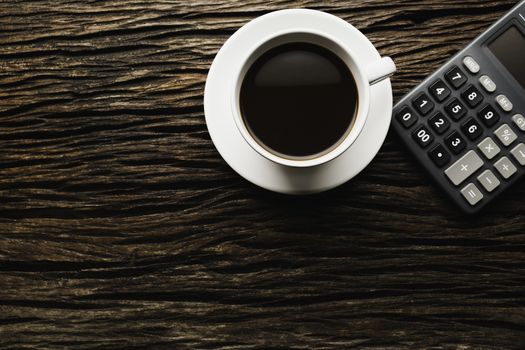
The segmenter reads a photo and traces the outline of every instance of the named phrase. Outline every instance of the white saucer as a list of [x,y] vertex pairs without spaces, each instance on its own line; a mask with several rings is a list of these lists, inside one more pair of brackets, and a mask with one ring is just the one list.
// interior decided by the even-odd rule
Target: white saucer
[[[348,150],[330,162],[319,167],[307,168],[289,168],[273,162],[260,155],[246,142],[236,125],[232,111],[230,86],[234,85],[235,76],[243,63],[240,53],[276,32],[298,27],[311,28],[325,33],[341,42],[348,42],[350,36],[355,40],[352,44],[353,58],[360,64],[366,64],[380,59],[380,55],[368,39],[353,26],[339,18],[318,11],[306,10],[283,10],[260,17],[241,28],[226,42],[217,55],[210,69],[206,84],[204,101],[207,126],[212,139],[219,153],[234,170],[249,181],[259,186],[272,191],[289,194],[307,194],[325,191],[341,185],[359,174],[373,159],[385,140],[390,124],[392,112],[392,92],[390,80],[386,79],[370,87],[370,96],[371,100],[369,114],[365,125],[360,135]],[[356,31],[363,39],[355,42]]]

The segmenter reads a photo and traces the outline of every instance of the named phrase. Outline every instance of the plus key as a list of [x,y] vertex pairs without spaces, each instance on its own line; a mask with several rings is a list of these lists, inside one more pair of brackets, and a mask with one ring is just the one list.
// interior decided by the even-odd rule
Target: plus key
[[444,171],[446,175],[455,186],[458,186],[462,183],[472,175],[483,166],[483,162],[481,158],[477,154],[477,153],[471,150],[451,166]]

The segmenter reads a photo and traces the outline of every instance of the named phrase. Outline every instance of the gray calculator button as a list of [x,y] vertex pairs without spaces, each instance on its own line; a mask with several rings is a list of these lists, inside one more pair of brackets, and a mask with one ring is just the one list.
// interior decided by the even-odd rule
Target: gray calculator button
[[488,137],[482,141],[478,146],[479,150],[483,153],[486,158],[490,160],[497,156],[501,151],[501,150],[495,142],[489,137]]
[[483,199],[483,195],[481,192],[474,184],[471,183],[461,190],[461,192],[464,197],[469,203],[472,206],[474,206]]
[[483,166],[483,162],[476,152],[471,150],[446,170],[445,169],[445,173],[453,184],[457,186],[464,182],[466,179],[472,175]]
[[500,184],[500,182],[493,172],[489,170],[487,170],[477,177],[478,180],[485,189],[487,192],[491,192],[495,190]]
[[514,123],[521,131],[525,131],[525,118],[524,116],[520,114],[515,114],[512,119]]
[[479,81],[480,83],[487,92],[491,93],[496,91],[497,87],[496,85],[490,77],[486,75],[484,75],[480,77]]
[[512,111],[513,107],[513,105],[511,101],[504,95],[499,95],[496,97],[496,101],[503,111],[508,112]]
[[510,146],[517,138],[517,136],[508,124],[502,124],[494,133],[505,147]]
[[468,56],[464,58],[463,63],[464,65],[471,73],[476,74],[480,71],[480,67],[479,65],[472,57]]
[[514,157],[519,163],[521,166],[525,166],[525,144],[521,143],[513,149],[512,150],[511,152]]
[[517,169],[511,161],[506,157],[502,157],[499,161],[494,164],[494,165],[500,174],[506,179],[507,179],[514,175],[517,171]]

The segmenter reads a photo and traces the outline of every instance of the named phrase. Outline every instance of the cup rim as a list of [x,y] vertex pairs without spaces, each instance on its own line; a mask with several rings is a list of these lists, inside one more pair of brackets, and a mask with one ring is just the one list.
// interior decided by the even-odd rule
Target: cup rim
[[[242,136],[249,145],[262,156],[275,163],[285,166],[299,168],[313,167],[328,163],[341,155],[354,143],[361,133],[365,124],[370,106],[370,85],[363,70],[356,61],[350,48],[344,46],[334,37],[321,31],[308,28],[295,27],[279,31],[261,40],[246,51],[242,60],[243,64],[238,68],[233,83],[231,96],[232,112],[235,123]],[[270,46],[261,52],[256,52],[262,47],[281,38],[289,36],[300,36],[303,35],[321,38],[324,42],[329,42],[344,54],[345,58],[339,53],[328,47],[323,42],[313,41],[311,43],[322,46],[338,56],[346,65],[350,71],[355,81],[358,94],[357,110],[351,128],[337,145],[332,149],[316,158],[298,159],[286,158],[273,153],[259,143],[250,133],[244,122],[240,106],[240,93],[246,72],[259,57],[272,48],[279,45]],[[302,42],[295,40],[290,40],[283,43]]]

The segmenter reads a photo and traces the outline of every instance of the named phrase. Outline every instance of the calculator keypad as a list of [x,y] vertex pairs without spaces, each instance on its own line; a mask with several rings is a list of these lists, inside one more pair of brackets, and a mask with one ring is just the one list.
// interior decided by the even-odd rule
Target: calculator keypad
[[496,91],[497,87],[497,86],[489,76],[485,75],[484,75],[479,78],[479,81],[482,86],[488,93],[492,93]]
[[413,105],[420,114],[424,116],[428,114],[432,111],[434,107],[434,103],[431,101],[429,96],[424,93],[422,93],[413,101]]
[[480,203],[485,203],[501,190],[507,182],[516,177],[525,165],[525,139],[520,135],[525,135],[525,118],[503,91],[498,91],[496,84],[489,75],[483,73],[483,68],[472,56],[464,56],[458,65],[451,66],[417,93],[401,107],[395,117],[400,125],[410,131],[413,141],[435,168],[428,170],[442,172],[450,189],[454,188],[467,206],[476,207]]
[[472,141],[474,141],[481,137],[483,130],[480,124],[473,118],[469,118],[466,122],[462,124],[462,130],[465,135]]
[[415,124],[417,123],[417,117],[411,109],[407,107],[404,107],[400,112],[396,114],[396,119],[407,129],[411,127]]
[[474,206],[482,200],[484,196],[483,195],[477,186],[472,183],[471,183],[461,190],[461,192],[464,197],[470,204],[470,205]]
[[496,101],[497,103],[503,111],[507,112],[511,112],[513,109],[513,105],[511,101],[504,95],[499,95],[496,97]]
[[429,90],[431,94],[437,102],[442,102],[448,98],[451,94],[451,91],[443,81],[443,80],[440,79],[430,86]]
[[433,116],[429,121],[429,123],[431,127],[436,133],[440,135],[444,133],[450,128],[451,124],[445,116],[440,112],[439,112]]
[[525,132],[525,118],[524,116],[520,114],[515,114],[512,119],[514,123],[521,131]]
[[468,152],[445,171],[445,173],[453,184],[457,186],[461,184],[482,167],[484,163],[482,159],[477,155],[477,153],[472,150]]
[[458,99],[454,98],[445,108],[446,111],[451,118],[457,121],[462,119],[467,113],[467,109],[466,108]]
[[463,63],[466,68],[473,74],[478,74],[481,68],[480,66],[475,59],[470,56],[468,56],[463,59]]
[[445,138],[445,143],[450,150],[455,154],[457,155],[461,153],[467,146],[467,144],[464,138],[456,131],[455,131]]
[[501,151],[501,150],[497,144],[489,137],[485,138],[479,145],[478,143],[478,148],[485,157],[489,160],[490,160],[496,157]]
[[454,66],[445,76],[447,81],[456,89],[460,88],[461,86],[465,84],[468,80],[466,76],[462,71],[461,69],[456,66]]
[[494,164],[495,167],[501,175],[502,176],[506,179],[507,179],[514,175],[517,171],[517,169],[513,163],[508,158],[504,156],[498,161]]
[[516,141],[518,137],[510,127],[509,125],[505,124],[504,124],[498,128],[495,132],[495,134],[499,140],[503,145],[507,147],[511,145],[514,141]]
[[522,143],[512,149],[511,153],[516,160],[521,166],[525,166],[525,144]]
[[427,147],[429,145],[433,142],[434,138],[434,137],[428,129],[424,126],[421,126],[415,130],[413,134],[413,137],[416,142],[423,148]]
[[481,109],[478,113],[478,118],[482,121],[485,126],[489,128],[497,124],[500,119],[499,115],[494,108],[490,105],[487,105]]
[[480,175],[479,175],[477,179],[480,184],[484,187],[487,192],[492,192],[499,187],[501,183],[491,170],[487,170]]
[[437,167],[441,168],[449,162],[451,158],[449,153],[443,146],[438,144],[429,151],[429,155],[430,157]]
[[462,97],[465,102],[472,108],[476,107],[483,101],[483,97],[479,90],[475,87],[476,86],[471,85],[462,93]]

